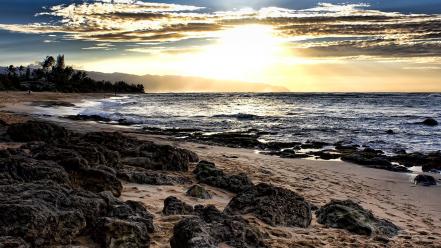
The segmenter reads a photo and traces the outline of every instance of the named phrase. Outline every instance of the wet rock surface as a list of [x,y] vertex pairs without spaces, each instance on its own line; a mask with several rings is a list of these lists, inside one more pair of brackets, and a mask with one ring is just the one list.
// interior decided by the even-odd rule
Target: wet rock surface
[[193,172],[196,176],[200,183],[204,183],[208,185],[224,189],[234,193],[240,192],[252,186],[253,185],[251,181],[246,174],[242,173],[237,174],[233,175],[227,175],[221,170],[217,168],[214,163],[206,161],[200,161],[196,168]]
[[240,193],[231,200],[225,209],[224,212],[228,214],[242,215],[247,214],[252,214],[266,223],[274,226],[303,227],[307,227],[310,225],[312,217],[310,204],[301,196],[292,191],[283,188],[261,183],[246,190]]
[[195,216],[189,217],[182,220],[174,227],[172,239],[170,241],[171,248],[200,248],[217,247],[222,243],[232,247],[243,247],[249,248],[253,247],[260,248],[269,247],[265,242],[267,235],[263,233],[256,228],[249,224],[246,220],[239,216],[233,216],[225,214],[221,212],[213,206],[210,205],[206,207],[200,206],[195,206]]
[[423,121],[417,124],[420,124],[428,126],[436,126],[438,125],[438,121],[432,118],[428,118]]
[[333,200],[319,209],[316,213],[318,223],[334,228],[345,229],[352,233],[362,235],[372,235],[388,237],[392,237],[398,234],[399,228],[389,221],[383,219],[379,219],[374,216],[371,211],[365,209],[358,204],[350,200]]
[[414,179],[414,183],[418,185],[429,186],[433,186],[437,185],[435,178],[429,175],[417,175]]

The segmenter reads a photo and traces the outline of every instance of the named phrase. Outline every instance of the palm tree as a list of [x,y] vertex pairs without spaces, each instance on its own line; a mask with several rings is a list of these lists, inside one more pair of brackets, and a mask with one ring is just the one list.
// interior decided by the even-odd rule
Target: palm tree
[[11,65],[7,68],[8,72],[8,75],[11,76],[15,76],[16,74],[16,68],[12,65]]
[[18,69],[19,71],[19,75],[21,78],[22,74],[23,76],[24,66],[20,65]]
[[61,70],[65,68],[65,59],[64,55],[58,55],[57,58],[56,62],[56,66],[55,66],[56,68]]
[[50,68],[51,70],[55,63],[55,61],[54,57],[50,56],[47,56],[41,64],[43,68],[43,69],[45,72],[49,72]]

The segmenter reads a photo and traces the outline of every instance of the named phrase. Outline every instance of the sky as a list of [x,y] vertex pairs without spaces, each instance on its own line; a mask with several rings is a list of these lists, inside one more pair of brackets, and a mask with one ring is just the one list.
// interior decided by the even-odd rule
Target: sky
[[291,91],[308,92],[338,91],[413,92],[441,92],[441,5],[438,0],[367,0],[361,1],[321,0],[219,0],[215,1],[201,0],[160,1],[122,0],[83,1],[51,0],[0,0],[0,65],[21,65],[35,64],[47,55],[65,54],[68,63],[79,69],[104,72],[119,72],[140,75],[170,75],[191,76],[271,84],[285,87]]

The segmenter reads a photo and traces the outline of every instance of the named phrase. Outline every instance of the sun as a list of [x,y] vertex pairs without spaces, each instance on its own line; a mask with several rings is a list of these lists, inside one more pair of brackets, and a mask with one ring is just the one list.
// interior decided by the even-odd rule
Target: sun
[[203,48],[199,51],[187,58],[187,64],[185,69],[187,73],[214,78],[223,79],[247,81],[252,81],[261,80],[263,74],[271,65],[275,63],[282,52],[281,39],[277,37],[272,27],[267,25],[243,25],[230,28],[216,33],[216,42]]

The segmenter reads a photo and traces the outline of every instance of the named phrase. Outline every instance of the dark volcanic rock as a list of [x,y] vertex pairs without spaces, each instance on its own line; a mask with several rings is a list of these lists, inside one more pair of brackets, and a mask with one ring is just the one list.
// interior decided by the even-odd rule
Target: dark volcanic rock
[[117,179],[116,175],[110,172],[102,170],[96,169],[83,169],[71,172],[70,174],[71,182],[74,187],[79,187],[89,191],[97,193],[105,191],[111,192],[114,196],[119,197],[121,194],[123,188],[121,182]]
[[37,106],[50,108],[48,107],[75,107],[76,105],[72,103],[64,101],[34,101],[33,100],[32,105]]
[[0,158],[0,184],[8,184],[24,182],[31,182],[41,180],[51,180],[58,183],[63,184],[68,184],[70,183],[68,174],[62,167],[55,163],[51,161],[40,161],[18,155],[10,155],[6,158]]
[[191,183],[191,180],[185,176],[175,175],[169,173],[165,173],[160,171],[148,170],[143,168],[127,166],[123,166],[125,167],[119,170],[118,170],[117,174],[119,178],[126,181],[140,184],[155,185],[172,185],[187,184]]
[[236,193],[240,192],[252,186],[253,185],[251,181],[245,173],[241,173],[234,175],[227,175],[221,170],[215,167],[215,163],[204,161],[200,161],[194,171],[199,182],[204,183],[208,185],[220,188]]
[[409,172],[406,168],[402,166],[392,164],[391,162],[393,159],[385,155],[384,155],[382,151],[367,148],[363,150],[346,151],[342,153],[341,158],[344,161],[350,162],[372,168],[384,169],[387,170],[401,172]]
[[112,120],[108,118],[107,118],[97,115],[83,115],[77,114],[79,115],[72,115],[66,116],[64,117],[71,120],[82,121],[88,121],[105,122],[109,122]]
[[250,225],[246,220],[239,216],[230,216],[222,213],[213,206],[201,207],[203,206],[197,206],[197,214],[198,216],[186,218],[178,223],[174,228],[173,232],[173,236],[170,242],[171,248],[214,248],[219,246],[219,244],[223,243],[231,247],[256,248],[262,248],[269,247],[265,242],[265,240],[268,236],[262,233],[256,228]]
[[170,196],[165,199],[164,203],[163,214],[166,215],[188,215],[193,213],[193,207],[190,205],[184,202],[173,196]]
[[8,236],[3,236],[5,237],[0,237],[0,248],[28,248],[31,246],[21,238],[14,237]]
[[332,200],[331,202],[322,207],[316,212],[317,220],[320,224],[335,228],[345,229],[352,233],[363,235],[374,235],[390,237],[397,235],[399,228],[392,223],[386,220],[376,218],[371,211],[366,210],[356,203],[350,200]]
[[337,159],[341,157],[341,154],[328,151],[318,151],[317,152],[313,152],[309,153],[311,154],[318,157],[319,158],[325,160]]
[[13,141],[20,142],[41,141],[50,142],[54,142],[60,140],[65,140],[69,137],[70,133],[64,128],[50,123],[38,121],[29,121],[25,123],[13,124],[8,127],[7,133]]
[[212,197],[211,195],[203,186],[199,185],[194,185],[185,193],[189,196],[202,199],[211,199]]
[[428,118],[423,121],[418,124],[422,124],[428,126],[436,126],[438,125],[438,121],[432,118]]
[[255,148],[262,144],[258,141],[259,135],[254,133],[244,132],[225,132],[223,133],[218,133],[210,135],[195,134],[192,137],[198,140],[207,141],[211,143],[224,145],[230,147],[251,148]]
[[432,152],[427,154],[417,153],[419,152],[411,153],[400,154],[393,157],[392,160],[401,164],[402,164],[407,167],[418,166],[422,166],[422,171],[427,172],[433,170],[441,170],[441,152],[439,151],[437,152]]
[[33,246],[40,247],[45,247],[54,244],[69,244],[75,236],[81,232],[86,226],[86,220],[84,215],[80,210],[69,208],[65,205],[70,203],[71,199],[70,195],[71,191],[67,188],[61,186],[50,181],[39,181],[38,184],[30,183],[26,183],[11,185],[0,185],[0,195],[2,199],[0,203],[0,236],[11,236],[23,238]]
[[150,245],[150,238],[146,229],[144,225],[137,222],[127,221],[115,218],[103,217],[98,219],[96,226],[95,232],[93,234],[92,238],[103,247],[115,248],[120,247],[131,247],[148,248]]
[[224,212],[228,214],[238,214],[242,215],[247,214],[252,214],[266,223],[274,226],[279,225],[291,227],[309,227],[312,218],[310,204],[304,200],[304,198],[292,191],[279,187],[272,186],[267,184],[261,183],[246,190],[240,193],[232,199],[225,209]]
[[150,238],[148,234],[154,232],[153,217],[145,208],[141,203],[133,201],[122,202],[111,195],[112,194],[101,193],[101,195],[105,200],[108,205],[107,213],[106,217],[102,217],[98,218],[91,233],[92,233],[92,238],[103,247],[149,247],[150,242]]
[[392,130],[390,129],[386,131],[386,134],[392,135],[396,133]]
[[315,141],[311,141],[301,145],[301,148],[304,149],[320,149],[324,147],[325,146],[329,145],[329,144],[325,142]]
[[431,176],[427,175],[417,175],[414,179],[414,183],[418,185],[429,186],[437,185],[435,178]]

